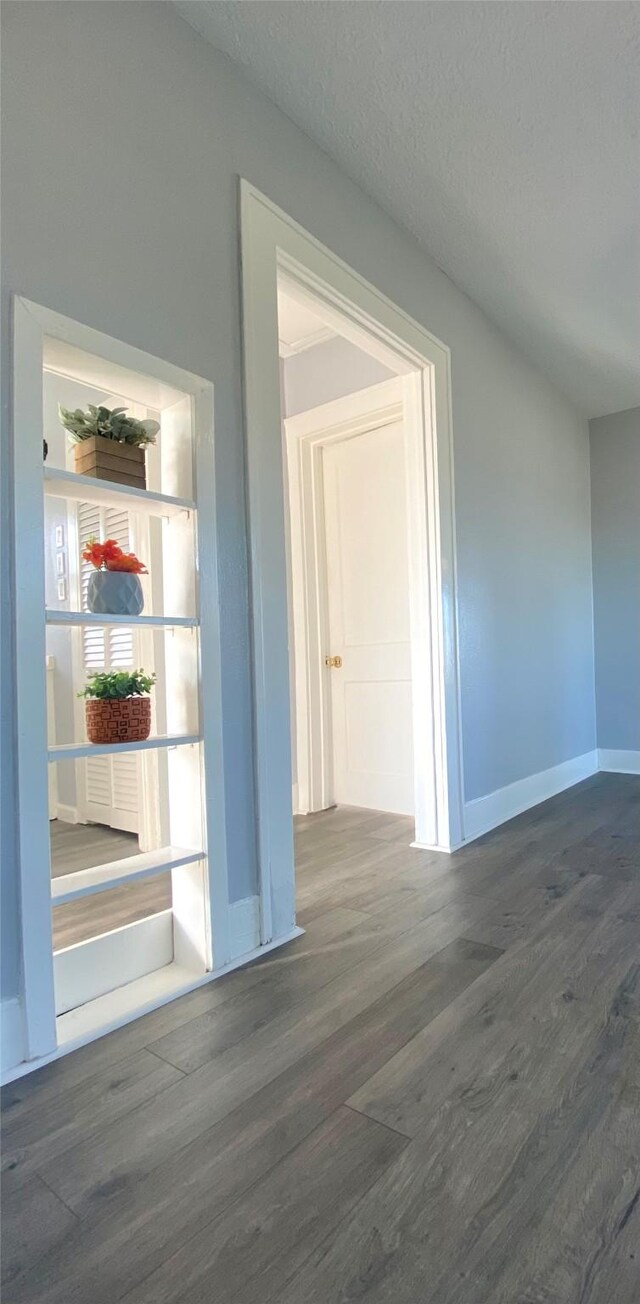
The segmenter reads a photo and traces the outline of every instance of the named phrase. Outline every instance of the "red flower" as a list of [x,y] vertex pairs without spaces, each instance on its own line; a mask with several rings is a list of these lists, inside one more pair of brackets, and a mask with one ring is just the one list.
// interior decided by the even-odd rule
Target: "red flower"
[[103,544],[94,539],[90,539],[82,554],[83,559],[90,563],[98,570],[104,568],[110,571],[130,572],[135,574],[148,573],[145,565],[132,553],[125,553],[115,539],[108,539]]
[[83,559],[92,564],[96,569],[100,569],[104,563],[104,559],[103,546],[94,539],[90,539],[82,554]]
[[122,555],[122,549],[115,539],[107,539],[102,546],[105,563],[112,559],[116,558]]
[[123,572],[129,572],[137,574],[148,573],[145,565],[132,553],[125,553],[120,551],[119,555],[108,558],[106,562],[106,569],[110,571]]

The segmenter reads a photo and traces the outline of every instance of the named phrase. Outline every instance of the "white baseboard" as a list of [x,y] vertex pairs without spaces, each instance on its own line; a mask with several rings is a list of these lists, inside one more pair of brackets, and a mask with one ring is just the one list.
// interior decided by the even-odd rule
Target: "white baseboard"
[[430,852],[438,852],[445,855],[451,854],[464,845],[464,842],[454,843],[447,847],[425,842],[413,841],[410,844],[411,848],[417,849]]
[[168,909],[59,950],[54,956],[54,977],[57,1016],[61,1016],[77,1007],[79,998],[85,1006],[172,964],[174,953],[174,936],[172,911]]
[[629,750],[599,749],[598,755],[599,761],[599,767],[601,771],[636,775],[640,775],[640,751]]
[[78,808],[58,802],[56,805],[56,818],[63,822],[70,824],[77,824],[84,821],[80,820]]
[[557,766],[530,776],[484,796],[465,803],[464,810],[465,844],[507,821],[598,772],[599,766],[598,752],[594,750],[569,760]]
[[256,895],[230,903],[229,910],[230,952],[232,960],[244,955],[260,946],[260,897]]
[[0,1046],[2,1079],[25,1060],[26,1048],[23,1009],[19,997],[10,999],[0,1002]]

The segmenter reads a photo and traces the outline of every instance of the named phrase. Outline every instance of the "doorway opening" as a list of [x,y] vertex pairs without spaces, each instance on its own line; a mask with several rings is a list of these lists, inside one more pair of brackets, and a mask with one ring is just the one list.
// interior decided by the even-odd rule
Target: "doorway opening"
[[[410,552],[406,447],[402,384],[386,366],[328,327],[297,296],[291,281],[279,277],[278,308],[286,490],[285,509],[288,572],[292,758],[292,802],[294,815],[309,815],[341,805],[415,818],[416,806],[413,735]],[[413,822],[405,822],[408,843],[414,836]]]
[[[448,852],[463,842],[449,356],[448,349],[249,185],[241,182],[241,202],[247,451],[251,554],[258,849],[263,942],[288,934],[295,921],[292,792],[298,809],[322,810],[339,800],[416,819],[414,845]],[[349,382],[337,395],[312,391],[309,375],[303,409],[297,384],[313,351],[344,349],[350,349]],[[278,321],[278,293],[291,304],[288,327]],[[335,383],[339,370],[335,358],[322,372]],[[297,330],[306,312],[309,347],[299,347],[306,330]]]

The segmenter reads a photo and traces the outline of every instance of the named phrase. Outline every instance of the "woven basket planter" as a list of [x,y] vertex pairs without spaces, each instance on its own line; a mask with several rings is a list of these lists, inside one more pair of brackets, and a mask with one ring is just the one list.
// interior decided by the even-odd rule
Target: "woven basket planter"
[[146,467],[144,447],[126,444],[99,436],[95,436],[75,444],[75,469],[76,473],[130,486],[142,490],[146,489]]
[[87,736],[91,743],[100,744],[127,743],[146,740],[149,736],[151,727],[151,699],[147,696],[133,696],[128,698],[113,700],[87,699],[85,704]]

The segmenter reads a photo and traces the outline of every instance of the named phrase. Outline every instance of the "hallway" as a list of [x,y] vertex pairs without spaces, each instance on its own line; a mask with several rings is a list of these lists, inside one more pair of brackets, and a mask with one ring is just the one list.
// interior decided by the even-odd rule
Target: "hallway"
[[638,1297],[640,1122],[640,780],[601,774],[524,815],[450,857],[411,850],[410,820],[343,808],[298,821],[299,918],[307,934],[254,965],[214,982],[4,1089],[4,1304],[153,1304],[218,1300],[223,1304],[333,1304],[350,1299],[405,1304],[510,1304],[523,1299],[569,1304],[632,1304]]

